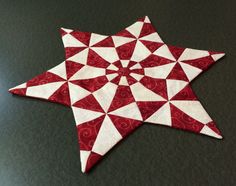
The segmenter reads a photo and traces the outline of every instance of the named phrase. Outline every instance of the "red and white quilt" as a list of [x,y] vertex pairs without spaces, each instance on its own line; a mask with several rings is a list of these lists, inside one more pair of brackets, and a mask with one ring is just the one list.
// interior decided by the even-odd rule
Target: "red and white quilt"
[[78,133],[78,140],[80,148],[80,155],[82,172],[87,172],[114,146],[137,128],[146,122],[148,124],[157,124],[190,131],[220,139],[222,137],[214,122],[207,113],[197,98],[190,86],[190,82],[201,73],[206,70],[219,59],[224,56],[224,53],[171,46],[164,43],[152,25],[147,15],[125,29],[112,36],[103,35],[62,28],[61,33],[65,49],[66,60],[53,68],[41,74],[26,82],[9,90],[13,94],[43,99],[65,105],[72,108]]

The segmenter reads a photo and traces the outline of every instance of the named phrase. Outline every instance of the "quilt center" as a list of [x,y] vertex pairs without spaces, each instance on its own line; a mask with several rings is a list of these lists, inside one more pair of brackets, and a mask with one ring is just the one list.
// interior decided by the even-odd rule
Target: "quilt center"
[[126,67],[124,67],[126,68],[122,67],[118,70],[118,74],[122,76],[128,76],[130,73],[130,69]]

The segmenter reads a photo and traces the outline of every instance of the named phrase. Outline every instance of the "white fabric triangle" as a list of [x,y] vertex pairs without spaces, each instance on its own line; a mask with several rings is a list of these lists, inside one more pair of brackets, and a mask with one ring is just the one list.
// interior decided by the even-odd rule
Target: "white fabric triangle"
[[63,28],[62,27],[60,28],[68,34],[74,30]]
[[85,64],[83,65],[87,64],[88,53],[89,49],[87,48],[85,49],[80,52],[79,52],[66,60],[76,62],[78,63],[83,64]]
[[171,101],[172,104],[185,113],[194,119],[204,124],[206,124],[210,122],[212,120],[203,107],[199,101]]
[[176,63],[170,63],[168,64],[163,65],[159,66],[153,67],[144,68],[144,71],[145,75],[150,77],[155,78],[166,79],[169,74],[173,68]]
[[107,61],[111,63],[117,61],[119,58],[115,48],[113,47],[92,47],[90,48],[94,51],[100,56]]
[[143,120],[141,114],[137,105],[134,101],[133,103],[131,103],[122,107],[118,108],[118,109],[111,112],[109,114],[120,116],[126,118],[128,118],[142,121]]
[[86,167],[88,158],[91,153],[91,151],[80,150],[80,156],[81,166],[81,170],[84,174]]
[[142,75],[134,73],[130,73],[130,76],[137,80],[138,81],[139,81],[145,76],[143,75]]
[[170,106],[168,102],[167,102],[152,115],[148,118],[144,121],[146,122],[149,122],[154,124],[158,124],[170,126],[172,125],[171,116]]
[[104,68],[100,68],[89,66],[84,66],[69,79],[71,80],[80,80],[94,78],[105,75],[106,73]]
[[74,37],[70,34],[67,34],[62,37],[63,43],[65,48],[68,47],[86,47],[86,45],[81,42]]
[[144,22],[147,23],[151,23],[149,18],[147,17],[149,16],[145,16]]
[[93,95],[96,99],[105,112],[107,112],[107,110],[108,110],[113,99],[117,89],[117,85],[114,84],[110,82],[107,83],[101,88],[94,92],[93,91]]
[[137,38],[138,38],[141,32],[143,26],[143,22],[137,22],[133,24],[127,28],[125,29],[128,31],[134,36]]
[[9,91],[16,89],[20,89],[28,87],[25,85],[27,85],[26,81],[25,83],[23,83],[19,85],[9,89]]
[[52,94],[62,86],[65,82],[66,81],[61,81],[59,82],[48,83],[46,84],[40,85],[28,87],[26,91],[26,95],[32,97],[48,99]]
[[160,37],[155,31],[154,33],[141,37],[140,40],[149,41],[154,42],[158,42],[163,43],[163,42]]
[[224,53],[220,53],[222,54],[214,54],[210,56],[214,59],[214,61],[220,60],[219,59],[221,58],[226,54]]
[[110,74],[106,75],[106,76],[109,82],[110,81],[114,79],[114,78],[118,76],[118,74],[116,73],[112,73],[114,74]]
[[206,125],[205,125],[200,132],[202,134],[203,134],[213,137],[220,139],[222,139],[222,136],[216,133]]
[[98,34],[94,33],[92,33],[90,39],[89,46],[95,45],[97,43],[107,38],[108,36]]
[[122,137],[121,135],[114,125],[109,117],[109,116],[106,115],[104,120],[99,131],[96,139],[93,146],[92,151],[103,156],[105,154],[119,141],[123,138]]
[[69,82],[69,84],[68,82],[70,96],[71,104],[72,105],[76,102],[84,98],[90,94],[91,94],[90,92],[83,88],[79,86]]
[[63,62],[53,68],[47,71],[50,72],[57,75],[66,80],[67,78],[66,67],[65,62]]
[[135,99],[135,101],[165,101],[165,99],[159,95],[148,89],[140,83],[138,82],[130,86],[130,88],[132,92],[132,94]]
[[148,57],[151,53],[140,41],[137,41],[132,55],[131,60],[132,61],[134,61],[139,62]]
[[112,37],[115,47],[118,47],[127,43],[131,42],[135,40],[134,38],[131,38],[119,36],[112,36]]
[[190,82],[191,81],[196,77],[196,76],[202,72],[202,70],[196,67],[192,66],[191,65],[180,62],[179,63],[184,71],[186,75]]
[[129,62],[129,60],[120,60],[122,67],[125,68],[128,66]]
[[194,49],[186,48],[179,58],[178,61],[191,60],[204,57],[209,56],[209,52],[207,51]]
[[125,76],[121,76],[119,83],[119,85],[129,86],[127,85],[129,85],[126,77]]
[[188,82],[180,80],[176,80],[168,79],[166,81],[167,85],[167,89],[168,97],[169,100],[183,89],[188,83]]
[[140,69],[143,67],[139,64],[141,63],[137,63],[133,66],[129,68],[131,69],[129,70]]
[[112,70],[118,70],[118,67],[114,66],[116,65],[110,64],[107,68],[107,69]]
[[175,61],[176,61],[175,57],[173,56],[166,44],[163,45],[156,50],[153,54],[158,56],[163,57],[170,60]]
[[98,112],[90,110],[80,108],[72,106],[72,108],[74,116],[76,123],[76,125],[80,125],[81,124],[95,119],[105,114],[105,113]]

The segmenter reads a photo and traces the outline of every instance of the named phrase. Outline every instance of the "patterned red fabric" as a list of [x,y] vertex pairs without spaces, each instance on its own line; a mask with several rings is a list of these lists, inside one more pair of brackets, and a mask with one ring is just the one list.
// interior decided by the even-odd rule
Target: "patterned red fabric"
[[75,118],[78,134],[78,139],[80,150],[81,168],[83,172],[89,171],[110,149],[144,123],[158,124],[202,134],[221,139],[222,137],[215,124],[200,103],[191,88],[189,83],[202,72],[206,70],[219,59],[224,56],[224,53],[193,49],[176,47],[167,45],[163,42],[152,25],[147,15],[125,29],[112,36],[108,36],[92,33],[71,30],[62,28],[61,33],[65,49],[66,60],[60,64],[44,73],[16,87],[10,89],[10,93],[26,96],[44,99],[71,107]]

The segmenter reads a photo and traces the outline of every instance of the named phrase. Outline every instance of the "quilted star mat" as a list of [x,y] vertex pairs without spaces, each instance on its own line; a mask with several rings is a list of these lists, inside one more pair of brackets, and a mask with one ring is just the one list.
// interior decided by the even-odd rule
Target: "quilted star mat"
[[149,124],[162,125],[206,135],[216,138],[221,139],[222,137],[214,122],[207,113],[197,98],[190,86],[190,82],[200,74],[205,71],[219,59],[224,56],[224,53],[211,51],[177,47],[165,44],[158,34],[146,15],[144,18],[138,19],[135,23],[114,35],[109,36],[76,30],[61,28],[61,34],[65,50],[65,61],[51,69],[35,77],[28,81],[9,90],[13,94],[43,99],[53,102],[59,103],[72,108],[78,133],[78,140],[80,151],[81,166],[82,172],[87,172],[115,145],[138,127],[145,123]]

